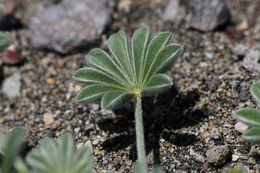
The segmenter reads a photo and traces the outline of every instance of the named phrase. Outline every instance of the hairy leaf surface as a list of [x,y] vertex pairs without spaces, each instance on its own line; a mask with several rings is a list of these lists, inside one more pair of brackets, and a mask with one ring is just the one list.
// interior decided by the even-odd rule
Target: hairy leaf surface
[[254,109],[248,108],[244,108],[242,109],[241,109],[236,112],[236,116],[238,119],[239,120],[251,126],[260,126],[260,111]]
[[77,96],[77,100],[81,102],[82,101],[91,102],[96,101],[102,98],[101,103],[103,109],[111,109],[117,107],[130,101],[137,97],[154,95],[159,93],[168,88],[172,85],[171,79],[162,73],[171,66],[182,51],[182,46],[175,44],[169,44],[172,34],[169,32],[164,32],[157,34],[154,38],[150,38],[150,28],[144,27],[135,31],[130,42],[125,32],[121,31],[112,35],[108,40],[108,47],[112,57],[102,50],[97,48],[91,50],[86,57],[86,60],[93,68],[83,68],[76,71],[73,77],[76,80],[91,85],[91,86],[83,88]]
[[260,105],[260,82],[256,82],[258,83],[253,84],[250,89],[251,93],[254,98],[255,100],[256,98],[256,100]]

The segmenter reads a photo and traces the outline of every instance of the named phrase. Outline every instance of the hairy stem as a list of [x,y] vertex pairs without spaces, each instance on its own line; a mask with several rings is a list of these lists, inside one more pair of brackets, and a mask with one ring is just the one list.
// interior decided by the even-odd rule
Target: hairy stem
[[145,148],[144,135],[142,115],[142,105],[141,98],[139,97],[137,97],[136,105],[135,110],[135,120],[136,134],[137,148],[137,152],[138,160],[139,164],[141,164],[145,166],[145,171],[147,166],[146,159]]

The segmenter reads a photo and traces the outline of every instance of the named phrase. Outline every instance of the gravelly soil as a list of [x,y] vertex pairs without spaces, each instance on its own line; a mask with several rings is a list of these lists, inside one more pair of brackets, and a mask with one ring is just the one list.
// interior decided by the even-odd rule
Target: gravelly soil
[[[241,66],[242,58],[233,54],[232,50],[237,43],[241,43],[247,46],[259,49],[260,31],[260,6],[259,1],[241,0],[227,2],[233,16],[233,24],[228,24],[235,28],[245,19],[250,26],[243,31],[244,36],[240,39],[227,33],[225,29],[207,33],[203,33],[187,28],[184,21],[178,26],[162,20],[160,16],[167,2],[160,0],[149,1],[147,0],[133,1],[131,12],[117,10],[117,0],[115,6],[112,23],[107,28],[97,46],[106,49],[105,43],[110,34],[115,32],[119,29],[124,29],[131,35],[133,30],[143,25],[149,25],[154,32],[168,30],[174,33],[173,42],[184,44],[184,53],[168,73],[172,78],[175,84],[172,88],[158,96],[144,99],[143,103],[147,150],[150,166],[154,163],[160,163],[166,172],[182,171],[193,172],[220,172],[226,168],[242,163],[252,170],[259,170],[259,158],[248,156],[251,144],[243,140],[240,133],[233,129],[236,121],[232,116],[234,111],[242,107],[256,107],[248,92],[250,84],[260,79],[260,74],[248,71]],[[27,127],[30,135],[28,139],[30,146],[35,146],[44,136],[57,137],[66,132],[74,134],[77,146],[81,146],[90,141],[94,150],[94,156],[96,163],[94,170],[98,172],[130,172],[136,158],[133,110],[133,105],[129,104],[122,108],[114,111],[102,111],[98,104],[83,105],[75,103],[74,98],[81,86],[70,79],[75,70],[86,65],[83,58],[86,52],[66,56],[44,51],[29,49],[26,42],[27,34],[27,28],[12,32],[21,48],[22,56],[27,60],[19,66],[4,66],[5,77],[20,71],[22,78],[22,88],[19,96],[11,99],[1,94],[0,99],[0,128],[6,131],[18,126]],[[239,159],[234,161],[230,158],[225,165],[218,168],[207,163],[205,153],[209,148],[224,144],[230,145],[232,154],[239,155]],[[48,113],[54,117],[54,122],[49,126],[44,123],[43,119]],[[216,77],[220,80],[219,85],[210,90],[207,85]],[[27,1],[28,8],[38,1]],[[196,155],[201,155],[203,159],[196,159]],[[186,0],[183,5],[187,4]]]

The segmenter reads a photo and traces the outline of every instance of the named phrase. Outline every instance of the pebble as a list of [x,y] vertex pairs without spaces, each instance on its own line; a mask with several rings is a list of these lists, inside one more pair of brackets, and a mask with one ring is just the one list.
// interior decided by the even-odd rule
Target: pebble
[[48,77],[47,82],[49,85],[54,85],[55,83],[55,79],[51,78],[49,78]]
[[256,147],[258,146],[251,146],[249,153],[249,156],[254,156],[252,157],[256,156],[260,156],[260,146]]
[[117,8],[118,8],[119,11],[129,12],[131,8],[131,6],[133,2],[132,0],[121,0],[118,4]]
[[201,31],[210,31],[215,29],[218,27],[223,25],[229,21],[231,17],[231,15],[224,1],[225,0],[193,0],[190,7],[190,10],[187,22],[188,22],[189,27],[197,29]]
[[20,93],[21,83],[21,76],[19,72],[17,72],[15,73],[9,77],[4,80],[3,83],[2,87],[2,91],[7,97],[11,98],[16,96]]
[[201,155],[195,155],[194,158],[194,160],[198,162],[203,163],[205,162],[205,157]]
[[80,128],[78,127],[74,129],[74,132],[77,133],[80,131]]
[[97,145],[99,142],[98,138],[97,140],[96,138],[92,143],[94,144],[92,145]]
[[234,127],[236,131],[241,132],[239,133],[243,133],[249,128],[248,125],[245,124],[241,122],[237,122]]
[[50,126],[54,121],[53,115],[50,113],[46,113],[43,115],[43,119],[45,128],[49,128]]
[[180,0],[169,0],[164,11],[162,15],[162,18],[166,21],[170,21],[175,23],[178,24],[184,19],[185,15],[185,10],[184,8],[180,6]]
[[85,48],[94,43],[98,39],[99,39],[105,27],[110,21],[111,15],[110,16],[111,11],[108,7],[108,0],[100,0],[96,1],[90,0],[65,0],[57,4],[51,5],[45,8],[37,9],[31,19],[29,23],[29,31],[30,43],[33,48],[40,48],[47,49],[59,52],[64,54],[77,51],[77,49],[85,47]]
[[247,69],[247,70],[252,72],[256,72],[260,73],[260,65],[259,61],[260,57],[260,51],[255,50],[251,50],[247,53],[242,62],[242,66]]
[[215,90],[219,88],[217,87],[221,84],[221,80],[219,78],[215,77],[211,80],[210,81],[208,84],[208,88],[209,90],[214,91]]
[[235,154],[232,154],[232,161],[237,161],[239,158],[239,156]]
[[245,56],[247,54],[250,49],[246,46],[243,44],[237,44],[237,46],[236,44],[232,50],[233,53],[238,56]]
[[22,58],[15,45],[10,45],[12,46],[8,47],[6,51],[4,52],[2,56],[2,60],[3,64],[10,65],[15,65],[20,63],[21,61],[22,63]]
[[209,163],[213,164],[217,166],[221,166],[221,165],[225,164],[229,157],[230,153],[230,149],[228,145],[221,145],[223,146],[218,146],[214,147],[209,150],[207,150],[206,154],[208,163]]

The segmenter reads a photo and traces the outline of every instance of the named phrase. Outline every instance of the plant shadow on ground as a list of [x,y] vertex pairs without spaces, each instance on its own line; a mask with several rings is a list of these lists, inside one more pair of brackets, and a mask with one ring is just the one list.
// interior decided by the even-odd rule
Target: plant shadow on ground
[[[192,126],[197,124],[207,117],[208,113],[208,109],[193,109],[196,103],[199,99],[199,94],[197,91],[193,91],[186,93],[180,93],[174,85],[173,87],[157,96],[153,97],[144,98],[142,106],[143,106],[144,123],[145,136],[146,150],[147,154],[153,151],[154,160],[155,164],[160,163],[159,158],[159,150],[160,146],[159,141],[161,136],[167,142],[177,146],[186,146],[191,145],[197,141],[196,136],[188,133],[174,133],[173,131],[180,128]],[[135,133],[130,131],[130,129],[134,129],[134,105],[132,104],[114,111],[116,115],[120,115],[120,118],[112,118],[100,120],[98,123],[99,128],[109,133],[118,133],[117,136],[107,140],[102,144],[103,149],[109,152],[121,150],[131,145],[130,158],[135,161],[137,157],[136,155],[135,140]]]

